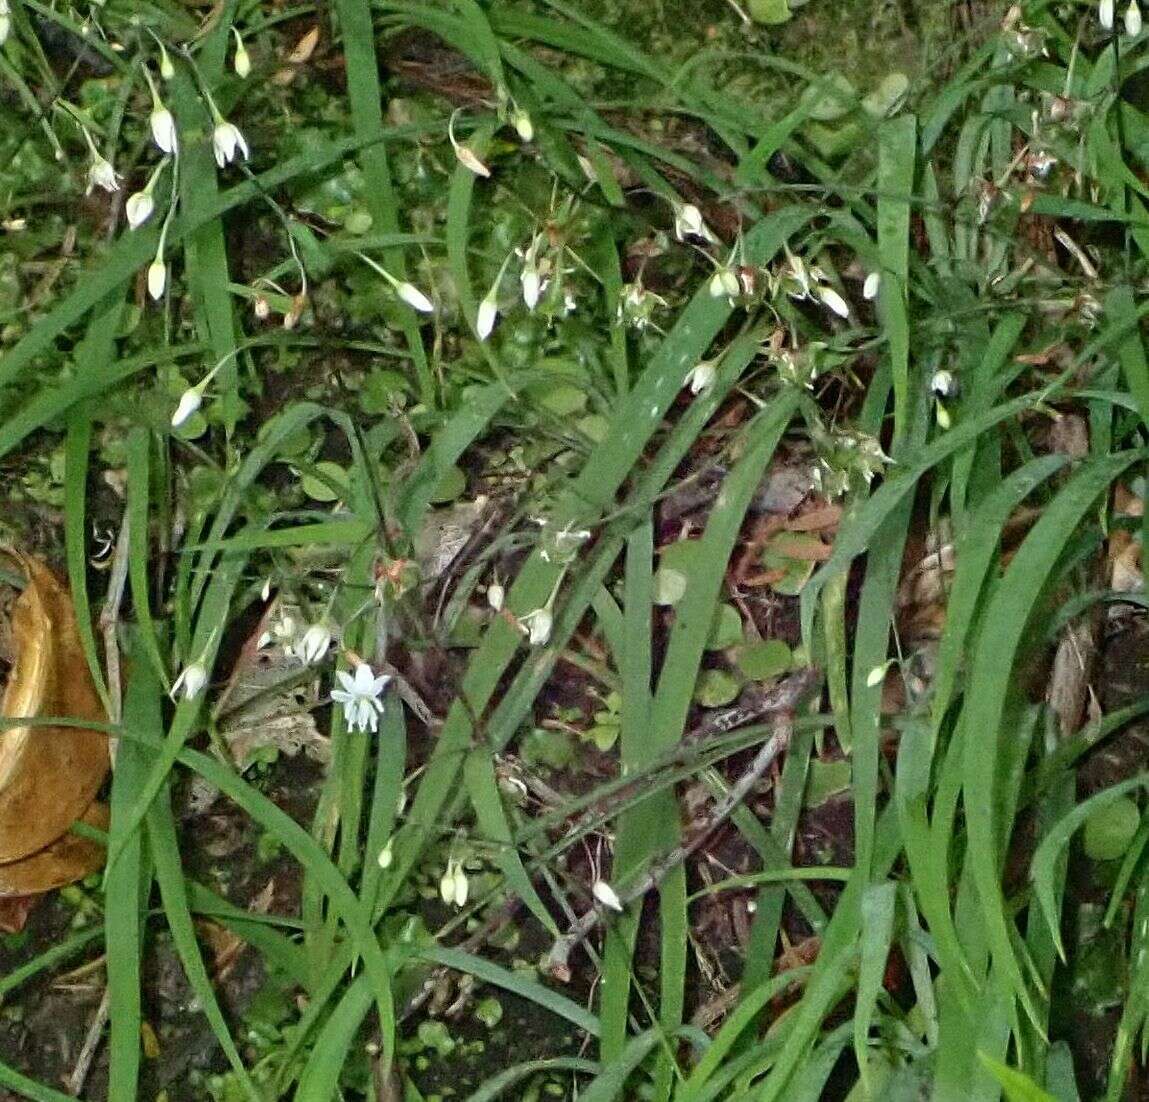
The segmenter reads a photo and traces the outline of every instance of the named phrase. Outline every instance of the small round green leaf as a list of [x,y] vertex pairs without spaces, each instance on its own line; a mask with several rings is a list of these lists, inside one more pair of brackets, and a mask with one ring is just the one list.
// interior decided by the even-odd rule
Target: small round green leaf
[[694,698],[701,706],[709,708],[721,707],[730,703],[737,698],[741,689],[741,682],[732,672],[719,669],[708,669],[701,673],[696,684]]
[[742,641],[743,635],[742,619],[737,609],[732,605],[723,603],[716,608],[706,646],[707,650],[722,650],[735,645]]
[[1094,860],[1114,860],[1124,854],[1140,823],[1140,811],[1135,801],[1128,797],[1121,797],[1095,811],[1084,823],[1083,843],[1086,854]]
[[745,677],[752,680],[765,680],[779,676],[787,672],[791,667],[793,658],[790,648],[780,640],[766,640],[743,646],[738,652],[736,658],[737,665]]
[[313,500],[320,502],[333,502],[346,494],[348,483],[347,474],[339,464],[331,461],[319,461],[311,472],[305,473],[302,478],[301,487],[306,495]]

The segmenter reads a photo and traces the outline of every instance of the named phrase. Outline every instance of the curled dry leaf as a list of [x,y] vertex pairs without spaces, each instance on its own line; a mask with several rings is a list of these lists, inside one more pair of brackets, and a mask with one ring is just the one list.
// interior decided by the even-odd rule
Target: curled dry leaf
[[[101,847],[68,833],[76,819],[103,826],[107,816],[92,802],[108,771],[108,747],[105,733],[81,727],[28,724],[0,730],[0,895],[26,894],[46,890],[82,877],[99,866],[103,855]],[[58,716],[103,723],[105,715],[83,654],[69,592],[42,562],[20,555],[13,555],[29,580],[12,611],[15,661],[0,704],[0,715],[8,719]]]

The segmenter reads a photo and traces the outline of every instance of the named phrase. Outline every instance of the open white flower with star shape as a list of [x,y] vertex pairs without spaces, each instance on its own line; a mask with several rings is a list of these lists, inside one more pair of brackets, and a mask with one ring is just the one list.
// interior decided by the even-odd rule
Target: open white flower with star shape
[[337,677],[343,687],[332,690],[332,699],[342,705],[345,719],[349,730],[377,732],[378,728],[378,718],[383,709],[381,695],[391,678],[386,675],[376,676],[368,663],[359,663],[352,675],[344,671],[337,671]]

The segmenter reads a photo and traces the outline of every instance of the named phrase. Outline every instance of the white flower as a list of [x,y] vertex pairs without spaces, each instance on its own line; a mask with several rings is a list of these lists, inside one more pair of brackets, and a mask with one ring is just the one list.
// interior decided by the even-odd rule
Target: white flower
[[11,27],[10,12],[8,0],[0,0],[0,45],[2,45],[9,36]]
[[542,280],[538,269],[532,258],[528,258],[523,267],[520,277],[523,301],[529,310],[533,311],[539,300],[542,288]]
[[243,40],[238,30],[234,26],[231,28],[235,39],[236,47],[233,62],[234,70],[241,79],[246,79],[251,70],[251,62]]
[[192,700],[199,695],[207,683],[207,672],[201,663],[197,662],[184,668],[177,678],[171,689],[170,695],[173,700],[182,693],[185,700]]
[[478,306],[476,317],[476,332],[481,342],[485,341],[491,333],[494,327],[498,312],[497,302],[493,294],[495,287],[487,294]]
[[1127,35],[1131,37],[1136,37],[1141,33],[1142,27],[1142,15],[1137,0],[1131,0],[1124,14],[1124,24]]
[[342,704],[344,714],[349,730],[378,731],[378,717],[384,708],[380,697],[391,677],[384,675],[377,678],[369,665],[362,662],[356,666],[353,676],[343,671],[337,671],[337,677],[343,688],[331,690],[332,699]]
[[307,629],[293,649],[294,656],[305,666],[314,665],[323,659],[327,653],[332,643],[332,633],[329,627],[324,623],[320,622],[312,625]]
[[389,838],[386,844],[380,852],[377,859],[379,867],[385,870],[390,867],[393,861],[393,838]]
[[684,385],[689,385],[692,394],[698,394],[712,385],[716,376],[716,363],[712,360],[703,360],[689,371],[684,380]]
[[112,164],[93,149],[91,161],[88,172],[88,185],[85,194],[90,194],[97,186],[110,193],[116,192],[120,190],[119,178]]
[[532,141],[534,135],[533,124],[529,114],[524,109],[516,107],[511,116],[511,122],[521,140],[528,143]]
[[220,118],[215,127],[213,133],[213,147],[217,165],[221,168],[235,159],[238,150],[246,161],[249,156],[249,150],[246,142],[240,130],[232,123]]
[[452,857],[448,862],[445,872],[440,882],[440,895],[445,903],[461,908],[465,906],[469,893],[469,882],[461,863]]
[[156,105],[150,115],[150,124],[153,140],[158,148],[165,153],[174,154],[178,146],[178,140],[177,131],[174,119],[170,111],[157,100]]
[[197,387],[192,387],[185,390],[181,396],[176,409],[171,418],[171,428],[180,428],[191,416],[198,411],[202,404],[202,391]]
[[1098,11],[1098,16],[1101,27],[1107,31],[1112,30],[1114,22],[1114,0],[1100,0]]
[[817,294],[821,301],[836,314],[844,319],[849,317],[850,313],[849,306],[843,297],[831,286],[825,285],[817,287]]
[[528,633],[529,644],[534,645],[545,645],[549,640],[553,626],[553,614],[549,607],[544,606],[527,613],[520,618],[519,623],[521,629]]
[[486,596],[489,607],[497,612],[502,610],[505,599],[505,590],[503,584],[497,581],[494,581],[488,585]]
[[879,271],[873,271],[868,274],[863,285],[863,298],[868,301],[875,299],[879,291],[881,277]]
[[167,271],[166,266],[162,258],[158,254],[147,270],[147,286],[149,294],[153,300],[158,300],[163,296],[166,285]]
[[412,284],[408,282],[399,282],[395,284],[396,293],[400,299],[417,311],[425,313],[434,313],[434,305],[426,295]]
[[595,899],[604,906],[619,913],[623,912],[623,906],[619,897],[610,884],[600,879],[593,884],[592,893]]
[[130,228],[134,230],[144,224],[151,216],[154,210],[154,201],[150,192],[145,190],[131,194],[127,200],[125,206],[125,212]]
[[714,241],[713,234],[704,222],[702,214],[698,207],[692,203],[677,207],[675,213],[675,235],[679,241],[685,241],[688,236],[698,237],[708,241]]
[[938,399],[951,399],[957,397],[960,391],[960,386],[956,377],[952,372],[946,369],[939,369],[931,377],[929,386],[932,394]]
[[[296,625],[293,617],[281,611],[270,626],[270,630],[266,630],[262,633],[257,642],[257,649],[262,649],[274,642],[290,652],[293,648],[297,633]],[[270,597],[270,578],[264,587]]]
[[725,296],[733,300],[740,293],[740,285],[735,271],[726,267],[717,270],[709,282],[709,292],[712,297],[719,298]]

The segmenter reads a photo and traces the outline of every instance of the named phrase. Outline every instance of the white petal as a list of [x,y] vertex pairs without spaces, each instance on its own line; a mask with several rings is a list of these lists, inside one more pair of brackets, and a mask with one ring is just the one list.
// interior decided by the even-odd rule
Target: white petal
[[868,274],[863,285],[863,298],[869,301],[875,299],[880,288],[880,272],[874,271]]
[[488,605],[495,611],[501,611],[503,607],[505,598],[505,591],[504,586],[500,583],[495,582],[488,586],[486,595]]
[[532,266],[523,268],[520,278],[524,303],[529,310],[533,310],[537,304],[541,293],[541,280],[537,268]]
[[1099,22],[1103,29],[1108,30],[1112,29],[1114,21],[1114,0],[1100,0],[1098,11]]
[[1141,33],[1142,27],[1142,15],[1137,0],[1131,0],[1124,14],[1124,24],[1127,35],[1135,37]]

